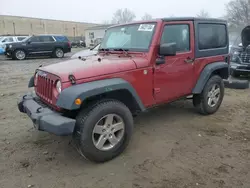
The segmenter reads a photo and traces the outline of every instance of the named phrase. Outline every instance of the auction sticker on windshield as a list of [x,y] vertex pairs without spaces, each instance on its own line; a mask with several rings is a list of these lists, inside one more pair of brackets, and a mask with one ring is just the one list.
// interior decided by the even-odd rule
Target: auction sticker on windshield
[[155,25],[151,24],[141,24],[138,29],[138,31],[151,31],[149,32],[153,31]]

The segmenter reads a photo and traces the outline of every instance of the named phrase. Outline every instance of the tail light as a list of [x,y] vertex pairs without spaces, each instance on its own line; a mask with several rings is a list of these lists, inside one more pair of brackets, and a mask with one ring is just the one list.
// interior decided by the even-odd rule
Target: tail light
[[68,41],[68,47],[71,48],[71,43],[72,42]]

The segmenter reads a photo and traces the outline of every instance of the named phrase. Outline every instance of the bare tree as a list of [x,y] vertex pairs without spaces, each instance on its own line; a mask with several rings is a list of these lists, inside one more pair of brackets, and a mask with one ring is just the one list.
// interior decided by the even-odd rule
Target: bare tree
[[226,5],[227,17],[228,21],[230,26],[233,27],[242,27],[250,24],[250,0],[232,0]]
[[129,9],[125,8],[126,9],[119,9],[115,12],[113,16],[112,23],[116,24],[127,23],[132,21],[136,18],[135,14],[131,11]]
[[208,12],[203,9],[195,16],[202,18],[209,18],[210,16]]
[[150,14],[146,13],[145,12],[144,17],[143,15],[141,19],[144,20],[152,20],[152,16]]

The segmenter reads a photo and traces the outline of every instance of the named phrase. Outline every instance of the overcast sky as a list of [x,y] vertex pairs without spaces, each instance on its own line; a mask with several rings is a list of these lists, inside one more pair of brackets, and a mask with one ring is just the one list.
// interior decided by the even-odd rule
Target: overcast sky
[[142,0],[70,0],[0,0],[0,14],[5,15],[11,15],[32,17],[53,19],[74,21],[87,22],[91,22],[100,23],[107,20],[111,20],[114,12],[120,8],[127,8],[133,11],[136,15],[136,19],[140,19],[145,13],[151,14],[154,18],[167,17],[172,15],[177,16],[194,16],[202,9],[203,9],[209,12],[210,16],[215,17],[222,17],[225,13],[225,4],[230,0],[148,0],[150,1]]

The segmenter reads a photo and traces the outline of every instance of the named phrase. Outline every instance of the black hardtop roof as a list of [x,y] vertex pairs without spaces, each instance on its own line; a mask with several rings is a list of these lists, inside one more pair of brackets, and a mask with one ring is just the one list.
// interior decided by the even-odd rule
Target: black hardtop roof
[[199,21],[214,22],[224,22],[226,23],[227,21],[223,19],[215,18],[207,18],[191,17],[169,17],[165,18],[162,18],[163,21]]

